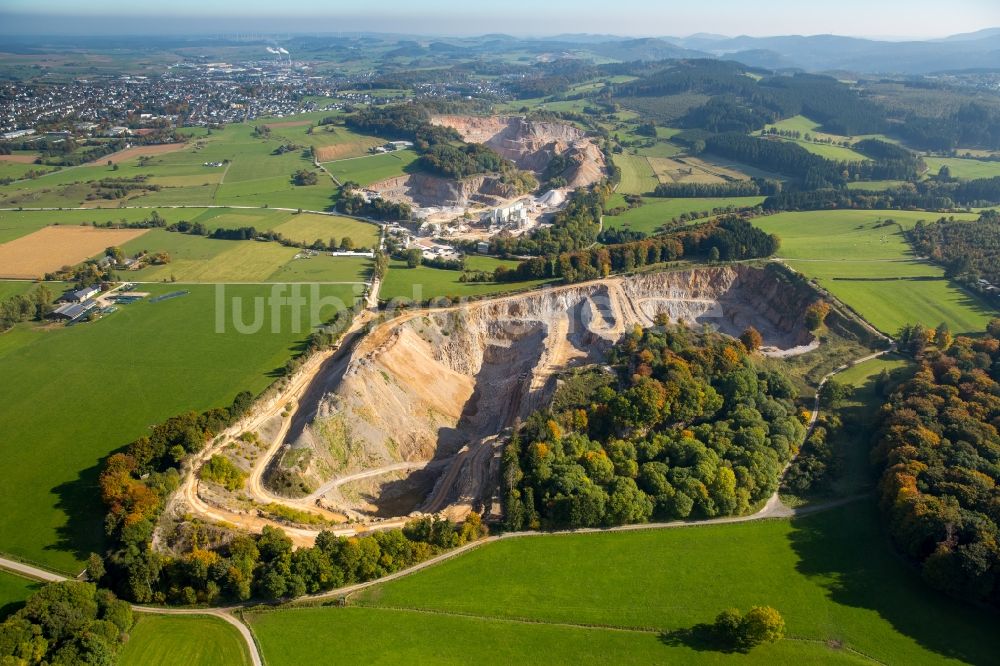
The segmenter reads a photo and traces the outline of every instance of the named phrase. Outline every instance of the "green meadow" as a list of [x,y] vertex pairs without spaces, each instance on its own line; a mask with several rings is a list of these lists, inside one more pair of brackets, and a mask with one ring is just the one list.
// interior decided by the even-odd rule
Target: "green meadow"
[[403,175],[407,169],[418,157],[417,153],[412,150],[403,150],[390,153],[344,159],[322,164],[328,171],[342,183],[349,181],[355,182],[362,186],[367,186],[373,183],[390,178]]
[[[310,311],[304,307],[296,324],[287,310],[279,312],[280,318],[273,327],[271,307],[261,307],[262,327],[253,335],[238,333],[232,311],[239,304],[241,321],[249,326],[254,320],[254,298],[271,295],[272,286],[151,285],[145,289],[156,295],[178,290],[189,291],[186,295],[156,303],[147,300],[124,306],[99,321],[67,327],[18,326],[0,336],[0,423],[4,424],[0,447],[5,463],[5,491],[0,497],[0,551],[75,576],[89,552],[103,549],[103,511],[96,482],[103,458],[169,416],[185,411],[224,406],[242,389],[256,393],[268,386],[309,333]],[[316,286],[303,293],[337,298],[347,306],[355,300],[352,286]],[[331,318],[335,310],[326,306],[319,314],[320,323]],[[216,330],[221,316],[222,332]]]
[[991,161],[961,158],[946,158],[925,156],[924,160],[927,165],[929,174],[937,175],[942,166],[947,166],[953,178],[966,179],[976,179],[991,178],[1000,176],[1000,161]]
[[[326,210],[332,208],[338,190],[330,178],[320,177],[316,185],[297,186],[292,183],[292,176],[298,169],[315,170],[309,146],[321,144],[320,135],[312,142],[296,135],[305,128],[295,127],[274,129],[269,136],[254,135],[256,124],[236,124],[191,139],[182,149],[141,158],[131,158],[112,167],[102,162],[63,169],[32,180],[16,182],[0,188],[0,206],[49,207],[72,207],[86,205],[117,206],[122,200],[128,205],[154,206],[163,205],[235,205],[264,206]],[[144,175],[149,183],[161,186],[159,191],[132,192],[123,200],[87,199],[93,191],[89,183],[108,178],[131,178]],[[289,151],[280,152],[285,145],[299,146]],[[213,162],[225,163],[219,167],[206,166]],[[344,139],[361,140],[345,134]],[[367,137],[365,145],[377,140]]]
[[[616,229],[621,228],[644,232],[651,235],[656,233],[658,228],[684,213],[700,212],[709,212],[717,208],[744,208],[756,206],[763,202],[764,197],[685,198],[675,198],[669,199],[646,197],[643,201],[643,205],[632,209],[616,216],[604,216],[604,223],[607,228]],[[609,207],[624,206],[624,199],[616,200],[610,202]]]
[[[915,257],[902,232],[920,220],[933,221],[939,214],[916,211],[856,211],[852,210],[785,213],[759,218],[754,222],[765,231],[777,234],[782,240],[779,254],[792,268],[817,281],[837,297],[852,307],[883,332],[893,336],[905,324],[920,323],[931,326],[944,322],[955,332],[970,333],[982,331],[997,311],[989,304],[946,279],[941,267]],[[954,217],[971,221],[978,218],[974,213]]]
[[613,156],[614,162],[621,170],[621,180],[617,191],[628,194],[644,194],[651,193],[659,183],[655,173],[644,155],[636,155],[624,153]]
[[[935,594],[892,553],[879,529],[875,507],[867,500],[801,518],[630,532],[523,537],[492,543],[410,576],[362,591],[350,598],[348,608],[294,608],[254,614],[250,620],[269,664],[311,663],[332,652],[348,662],[401,663],[706,663],[735,662],[769,664],[831,663],[991,663],[995,655],[995,615]],[[773,645],[758,648],[745,655],[714,652],[692,630],[728,607],[746,608],[763,604],[775,606],[787,621],[787,638]]]
[[119,658],[121,666],[144,666],[152,664],[183,664],[187,666],[237,666],[251,663],[247,647],[238,630],[219,618],[208,616],[172,616],[137,614],[137,621]]
[[311,243],[318,239],[327,244],[332,236],[339,242],[346,237],[353,239],[355,248],[377,248],[382,229],[377,225],[346,217],[303,213],[291,217],[273,229],[285,237],[298,242]]
[[40,588],[41,584],[13,574],[0,570],[0,622],[23,606],[23,602],[35,591]]
[[[545,284],[546,280],[506,283],[482,282],[459,282],[462,271],[446,270],[423,266],[409,269],[404,261],[391,261],[388,272],[380,289],[379,298],[386,301],[398,298],[419,301],[439,297],[470,297],[524,290]],[[493,270],[498,264],[483,257],[475,257],[466,266],[471,270]]]

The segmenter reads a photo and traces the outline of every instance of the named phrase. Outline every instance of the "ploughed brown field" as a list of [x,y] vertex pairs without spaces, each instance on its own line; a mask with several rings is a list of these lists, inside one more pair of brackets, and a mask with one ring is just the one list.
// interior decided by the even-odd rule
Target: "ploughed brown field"
[[113,163],[122,163],[132,159],[144,156],[153,156],[177,151],[184,148],[189,144],[181,143],[136,146],[104,156],[92,162],[91,164],[106,164],[109,160]]
[[145,233],[145,229],[98,229],[86,226],[48,226],[28,235],[0,245],[0,277],[29,279],[42,277],[45,273],[54,271],[66,265],[74,265],[98,254],[110,246],[121,245]]
[[0,155],[0,162],[4,162],[28,164],[34,163],[38,156],[33,154],[13,154],[9,155]]

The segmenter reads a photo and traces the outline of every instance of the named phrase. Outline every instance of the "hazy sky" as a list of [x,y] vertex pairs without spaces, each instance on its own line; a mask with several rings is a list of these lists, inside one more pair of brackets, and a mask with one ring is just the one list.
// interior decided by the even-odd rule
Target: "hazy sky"
[[433,34],[478,34],[497,32],[519,35],[549,35],[578,32],[643,36],[654,35],[683,36],[703,31],[730,35],[825,34],[889,37],[934,37],[1000,26],[1000,1],[996,0],[767,0],[526,0],[379,0],[370,3],[356,0],[296,0],[289,2],[265,0],[0,0],[0,31],[5,33],[30,32],[119,34],[123,33],[263,31],[324,32],[370,31]]

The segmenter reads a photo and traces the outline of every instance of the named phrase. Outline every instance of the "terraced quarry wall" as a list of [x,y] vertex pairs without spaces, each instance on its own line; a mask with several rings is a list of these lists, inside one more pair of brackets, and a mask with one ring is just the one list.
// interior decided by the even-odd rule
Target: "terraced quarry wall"
[[738,265],[634,276],[543,290],[446,309],[409,312],[374,329],[356,348],[341,381],[322,401],[315,418],[286,452],[280,466],[301,480],[328,506],[367,516],[404,515],[412,510],[436,511],[456,502],[469,509],[489,505],[497,466],[495,436],[546,403],[554,390],[557,373],[567,368],[602,361],[606,352],[632,325],[651,326],[658,313],[694,325],[706,324],[736,336],[751,324],[761,331],[768,352],[782,353],[809,345],[813,338],[804,325],[804,309],[816,298],[809,286],[786,279],[780,271]]

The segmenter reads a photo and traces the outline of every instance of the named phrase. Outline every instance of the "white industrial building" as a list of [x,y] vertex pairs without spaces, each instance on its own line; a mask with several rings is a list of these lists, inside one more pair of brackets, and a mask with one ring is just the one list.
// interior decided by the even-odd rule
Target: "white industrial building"
[[489,215],[489,221],[494,225],[513,225],[520,229],[527,224],[528,220],[527,210],[521,200],[507,207],[494,209]]

